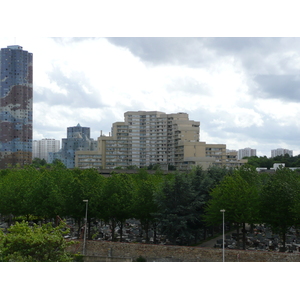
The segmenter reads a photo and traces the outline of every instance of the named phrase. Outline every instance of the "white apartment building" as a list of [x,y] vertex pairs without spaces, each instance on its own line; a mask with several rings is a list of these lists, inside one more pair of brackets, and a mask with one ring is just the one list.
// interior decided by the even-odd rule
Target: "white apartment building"
[[[237,162],[236,158],[226,157],[226,144],[208,144],[199,141],[200,122],[189,120],[188,113],[180,113],[168,114],[156,111],[129,111],[124,114],[124,122],[113,122],[110,136],[100,136],[98,139],[98,150],[93,153],[89,152],[89,158],[87,151],[77,151],[75,155],[75,166],[80,168],[97,167],[92,164],[101,162],[102,169],[113,169],[117,167],[123,167],[134,166],[141,168],[159,164],[161,168],[167,170],[169,165],[175,166],[178,169],[187,169],[194,165],[201,165],[206,168],[213,164],[223,166],[237,166],[244,162]],[[97,155],[97,160],[92,158],[91,155]]]
[[34,140],[33,143],[32,159],[36,158],[45,159],[48,163],[48,156],[49,152],[58,152],[60,148],[60,142],[59,140],[51,139],[44,139],[40,140]]
[[256,156],[256,149],[246,148],[242,149],[239,149],[238,152],[238,158],[239,160],[243,158],[243,157],[247,157]]
[[282,155],[283,157],[285,154],[289,154],[289,156],[293,156],[293,150],[291,150],[280,148],[276,148],[278,149],[271,150],[271,156],[272,158],[278,156]]

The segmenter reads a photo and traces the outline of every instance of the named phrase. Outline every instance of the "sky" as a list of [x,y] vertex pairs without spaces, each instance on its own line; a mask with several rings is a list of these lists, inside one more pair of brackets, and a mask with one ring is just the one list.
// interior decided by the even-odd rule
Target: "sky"
[[158,111],[168,113],[187,112],[191,120],[200,121],[200,142],[226,144],[227,149],[236,150],[249,147],[257,150],[257,155],[270,157],[271,149],[282,148],[293,150],[294,155],[300,154],[299,132],[300,128],[300,51],[300,38],[211,37],[185,37],[181,38],[173,37],[116,37],[112,38],[98,37],[73,38],[65,37],[52,38],[48,37],[0,37],[1,48],[16,44],[33,54],[33,119],[33,139],[53,138],[61,140],[66,137],[67,127],[78,125],[91,128],[91,138],[98,139],[101,131],[108,136],[113,122],[124,121],[124,112],[141,110]]
[[[0,35],[0,49],[16,43],[33,54],[34,106],[33,139],[52,138],[61,139],[66,137],[67,127],[79,125],[91,128],[91,137],[97,139],[101,130],[108,135],[112,122],[123,121],[125,112],[131,110],[155,110],[168,113],[185,112],[189,114],[190,120],[200,121],[200,141],[227,144],[227,149],[256,148],[258,156],[271,156],[271,150],[281,147],[293,150],[295,156],[300,154],[300,147],[298,142],[299,130],[300,90],[299,85],[300,51],[299,26],[298,2],[291,0],[280,1],[200,0],[171,1],[163,0],[142,1],[128,0],[50,1],[17,0],[1,2]],[[265,274],[264,283],[278,287],[274,291],[260,286],[255,287],[260,295],[277,297],[282,288],[284,295],[293,293],[278,275],[278,268],[289,273],[294,271],[284,263],[279,266],[275,263],[265,267],[250,264],[246,273],[243,264],[233,264],[227,269],[218,264],[168,265],[168,270],[162,265],[152,264],[120,265],[101,265],[102,272],[97,272],[92,263],[88,268],[82,265],[69,272],[55,265],[47,267],[47,273],[57,277],[56,284],[60,293],[65,292],[67,297],[99,293],[97,289],[65,289],[66,283],[72,286],[78,281],[77,274],[98,274],[94,276],[80,276],[81,286],[100,286],[101,293],[117,294],[127,299],[135,299],[146,291],[150,298],[151,291],[166,298],[193,297],[199,293],[199,283],[202,294],[223,296],[235,274],[244,274],[234,279],[241,291],[246,290],[259,270]],[[57,296],[57,288],[49,290],[48,281],[34,274],[44,272],[45,265],[32,265],[37,270],[17,283],[22,287],[13,293],[31,292],[32,277],[50,295]],[[4,294],[10,295],[15,281],[7,280],[23,267],[19,264],[5,268]],[[135,284],[135,293],[128,293],[128,287],[132,285],[132,279]],[[118,282],[110,279],[125,273]],[[242,295],[247,299],[252,297],[251,293]],[[115,289],[116,284],[121,288]]]

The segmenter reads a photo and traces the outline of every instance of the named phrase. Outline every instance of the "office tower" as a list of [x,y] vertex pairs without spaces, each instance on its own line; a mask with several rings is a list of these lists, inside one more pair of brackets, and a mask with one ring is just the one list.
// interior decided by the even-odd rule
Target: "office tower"
[[293,150],[291,150],[280,148],[276,148],[278,149],[271,150],[271,157],[273,158],[277,156],[282,156],[280,155],[284,156],[286,154],[290,155],[288,156],[293,156]]
[[45,159],[47,163],[48,161],[49,163],[49,157],[48,159],[49,152],[58,152],[60,148],[60,142],[59,140],[51,139],[43,139],[41,140],[35,140],[33,141],[33,145],[32,158],[35,159],[33,158]]
[[4,168],[18,164],[21,166],[31,163],[32,159],[32,100],[33,95],[32,88],[33,79],[32,64],[32,53],[22,50],[21,46],[15,45],[5,48],[1,48],[0,53],[0,168]]
[[62,146],[61,150],[57,152],[49,153],[49,163],[52,163],[56,159],[61,160],[67,168],[75,168],[75,151],[94,151],[97,147],[97,142],[90,138],[90,127],[81,127],[79,123],[77,126],[67,128],[67,138],[62,138]]
[[242,149],[239,149],[238,152],[238,157],[239,161],[241,159],[243,159],[243,157],[247,157],[256,156],[256,149],[246,148]]

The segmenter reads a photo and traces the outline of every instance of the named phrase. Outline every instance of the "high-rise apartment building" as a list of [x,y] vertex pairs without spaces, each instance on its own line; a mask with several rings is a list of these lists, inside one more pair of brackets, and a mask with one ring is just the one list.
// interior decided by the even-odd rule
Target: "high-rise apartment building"
[[238,152],[238,159],[243,159],[241,158],[247,157],[256,156],[256,149],[246,148],[242,149],[239,149]]
[[290,155],[288,156],[293,156],[293,150],[291,150],[280,148],[276,148],[278,149],[271,150],[271,156],[272,158],[278,156],[282,156],[280,155],[284,156],[286,154]]
[[59,140],[51,139],[44,139],[40,140],[35,140],[33,141],[33,145],[32,158],[35,159],[33,158],[45,159],[47,163],[49,160],[48,155],[49,157],[49,152],[58,152],[60,148],[60,142]]
[[32,108],[33,88],[32,53],[22,50],[21,46],[15,45],[0,49],[0,168],[5,168],[9,166],[18,164],[22,166],[26,164],[30,164],[32,160]]
[[111,136],[100,136],[98,139],[98,150],[93,152],[83,151],[76,151],[76,157],[75,166],[81,168],[99,167],[100,164],[103,169],[113,169],[117,167],[125,167],[134,166],[140,168],[158,164],[165,170],[171,165],[179,169],[187,169],[194,165],[200,165],[207,169],[210,165],[229,166],[238,166],[241,162],[237,162],[236,156],[233,158],[226,154],[226,145],[222,144],[208,144],[199,141],[199,134],[200,122],[189,120],[188,114],[184,113],[167,114],[162,112],[154,111],[129,111],[124,114],[124,122],[117,122],[112,124]]
[[57,152],[49,153],[49,163],[52,163],[56,159],[61,160],[67,168],[75,168],[75,151],[94,151],[97,147],[97,142],[90,138],[90,127],[81,127],[79,123],[77,126],[67,128],[67,138],[62,138],[62,148]]

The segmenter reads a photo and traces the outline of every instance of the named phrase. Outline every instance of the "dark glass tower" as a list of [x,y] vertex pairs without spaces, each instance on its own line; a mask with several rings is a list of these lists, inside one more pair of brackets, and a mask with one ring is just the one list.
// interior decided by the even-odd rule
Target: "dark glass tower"
[[32,159],[32,106],[33,90],[32,53],[22,50],[21,46],[15,45],[0,49],[0,138],[0,167],[1,169],[18,164],[22,166],[26,164],[30,164]]

